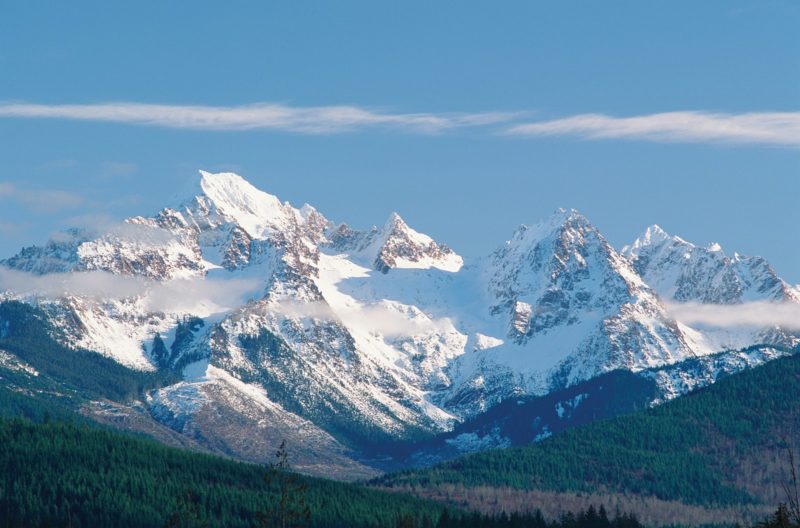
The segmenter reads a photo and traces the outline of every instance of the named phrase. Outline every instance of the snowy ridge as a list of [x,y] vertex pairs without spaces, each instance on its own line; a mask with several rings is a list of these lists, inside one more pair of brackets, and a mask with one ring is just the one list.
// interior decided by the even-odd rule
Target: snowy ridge
[[645,377],[653,379],[656,383],[662,396],[655,404],[684,395],[692,391],[712,384],[722,377],[764,364],[769,361],[790,355],[789,350],[770,347],[753,347],[740,351],[728,351],[701,357],[689,361],[682,365],[670,366],[649,370],[642,373]]
[[[623,253],[631,262],[636,271],[652,286],[661,298],[670,302],[721,305],[733,305],[756,301],[767,301],[777,303],[800,303],[797,289],[784,282],[764,258],[744,256],[736,253],[729,257],[716,242],[704,247],[699,247],[676,236],[671,236],[658,226],[650,226],[632,245],[623,248]],[[798,344],[798,339],[790,330],[774,327],[760,329],[744,328],[725,329],[711,328],[698,328],[694,339],[709,351],[743,348],[755,343],[771,343],[791,348]]]
[[382,228],[373,227],[369,232],[353,231],[347,224],[342,224],[332,231],[330,248],[346,255],[355,262],[366,264],[380,272],[387,273],[392,269],[423,269],[436,268],[444,271],[457,272],[463,266],[463,259],[447,246],[436,242],[427,235],[420,233],[409,227],[399,214],[392,212]]
[[547,220],[533,226],[521,226],[512,238],[483,263],[480,275],[488,285],[489,312],[492,316],[495,332],[504,338],[504,345],[479,350],[462,360],[470,377],[462,380],[453,400],[465,401],[470,393],[481,395],[464,410],[468,416],[514,394],[542,394],[618,368],[634,371],[682,360],[699,352],[627,261],[612,248],[588,220],[576,211],[559,210]]
[[713,243],[706,247],[698,247],[676,236],[671,236],[658,226],[650,226],[633,244],[622,249],[622,253],[632,261],[634,267],[644,280],[662,296],[680,302],[693,301],[712,304],[729,304],[755,300],[767,300],[800,302],[797,291],[779,277],[766,260],[761,257],[748,257],[736,253],[732,256],[727,256],[719,244]]
[[[725,255],[718,246],[699,248],[654,226],[619,253],[585,217],[573,210],[560,210],[541,223],[521,227],[491,255],[468,263],[450,248],[417,231],[394,212],[383,225],[362,232],[331,221],[307,204],[298,209],[256,188],[236,174],[202,172],[189,194],[151,217],[134,217],[103,232],[71,231],[41,247],[26,248],[2,265],[43,278],[98,273],[110,284],[135,278],[142,287],[100,295],[0,292],[3,298],[18,298],[41,306],[63,332],[68,346],[92,349],[138,370],[171,369],[183,375],[183,382],[148,395],[152,416],[187,434],[203,428],[203,439],[235,434],[213,418],[213,408],[234,415],[241,432],[259,430],[266,417],[308,432],[326,452],[344,453],[343,446],[378,440],[424,436],[447,429],[511,396],[545,394],[619,368],[634,372],[670,367],[723,350],[761,344],[792,347],[798,341],[789,331],[772,328],[756,332],[693,327],[674,319],[664,301],[733,303],[756,299],[798,303],[798,290],[782,281],[764,259]],[[669,372],[674,393],[714,379],[707,370],[680,371]]]

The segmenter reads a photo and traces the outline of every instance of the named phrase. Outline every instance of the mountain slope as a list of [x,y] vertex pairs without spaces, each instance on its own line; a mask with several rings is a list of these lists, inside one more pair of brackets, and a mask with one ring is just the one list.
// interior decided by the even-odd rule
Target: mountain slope
[[[376,472],[353,461],[354,454],[326,433],[308,421],[286,412],[257,393],[244,401],[242,394],[253,393],[234,379],[220,372],[203,382],[194,384],[183,383],[172,371],[142,372],[128,368],[98,354],[82,350],[69,350],[55,340],[59,330],[52,327],[42,310],[14,301],[0,303],[0,324],[4,329],[0,342],[0,416],[63,416],[78,413],[92,420],[118,428],[145,434],[168,444],[213,452],[255,462],[269,462],[274,446],[285,440],[296,444],[297,469],[309,473],[325,473],[346,480],[375,476]],[[218,404],[210,408],[206,394],[217,395]],[[172,405],[162,394],[168,394],[184,405]],[[241,432],[250,429],[254,434],[242,437]],[[203,436],[210,428],[215,432],[212,437]]]
[[415,488],[421,490],[457,485],[468,487],[513,488],[523,490],[549,490],[557,492],[589,492],[599,490],[681,502],[701,506],[723,505],[774,504],[783,499],[781,484],[786,476],[781,464],[783,437],[796,449],[800,446],[800,414],[796,402],[800,395],[800,356],[793,355],[723,379],[715,384],[652,409],[575,428],[529,447],[487,451],[471,455],[427,469],[403,472],[385,477],[378,481],[383,486]]
[[483,349],[462,359],[473,364],[468,370],[470,376],[458,388],[457,399],[463,402],[470,387],[479,387],[485,393],[499,386],[505,391],[497,395],[482,394],[482,409],[516,393],[541,394],[620,368],[635,370],[679,361],[693,355],[693,343],[686,338],[677,322],[672,319],[651,290],[587,219],[575,211],[559,211],[548,220],[531,227],[522,227],[484,263],[481,273],[487,283],[490,302],[489,311],[503,327],[504,345]]
[[[164,382],[140,386],[127,398],[113,398],[113,412],[105,408],[109,394],[95,394],[82,406],[107,422],[114,413],[127,415],[127,423],[150,420],[207,449],[251,461],[264,460],[283,436],[308,437],[302,471],[364,478],[377,470],[362,464],[361,455],[377,444],[431,438],[510,399],[543,396],[617,370],[639,373],[670,367],[653,378],[666,400],[714,381],[718,372],[732,372],[779,356],[770,352],[698,365],[685,362],[755,345],[794,346],[797,337],[786,328],[738,333],[733,348],[712,328],[696,328],[675,319],[664,298],[666,279],[676,274],[667,264],[649,268],[644,259],[657,236],[620,254],[580,212],[561,210],[545,221],[518,229],[508,241],[486,258],[466,260],[445,245],[414,229],[394,212],[382,226],[361,231],[329,220],[309,204],[298,208],[256,188],[236,174],[203,172],[186,195],[150,217],[132,217],[118,225],[64,232],[42,247],[31,247],[2,262],[1,272],[14,284],[0,299],[33,305],[47,324],[37,330],[82,361],[107,360],[106,376],[116,366]],[[747,278],[757,291],[777,292],[784,283],[760,261],[753,261]],[[698,299],[727,300],[721,288],[738,282],[696,279],[697,289],[718,292]],[[19,349],[12,353],[24,361],[33,351]],[[0,318],[0,339],[9,321]],[[796,302],[788,293],[780,302]]]
[[[671,236],[658,226],[650,226],[632,245],[624,247],[622,253],[629,258],[636,271],[663,299],[677,303],[696,303],[710,305],[738,305],[749,302],[790,303],[800,303],[800,292],[780,278],[775,271],[763,257],[750,257],[735,253],[731,256],[727,256],[719,244],[712,244],[706,247],[699,247],[676,236]],[[756,328],[741,327],[731,328],[700,327],[702,346],[715,350],[744,347],[754,343],[769,343],[786,347],[796,346],[800,341],[792,330],[778,327]]]
[[[265,468],[166,447],[155,443],[109,431],[52,422],[42,425],[20,420],[0,419],[0,519],[11,526],[62,526],[162,527],[171,515],[177,514],[181,522],[197,521],[205,526],[250,527],[256,522],[256,512],[269,512],[278,501],[279,487],[265,483]],[[309,527],[358,527],[389,526],[403,515],[434,521],[439,517],[442,506],[394,493],[386,493],[322,479],[301,478],[307,489],[305,497],[312,513]]]

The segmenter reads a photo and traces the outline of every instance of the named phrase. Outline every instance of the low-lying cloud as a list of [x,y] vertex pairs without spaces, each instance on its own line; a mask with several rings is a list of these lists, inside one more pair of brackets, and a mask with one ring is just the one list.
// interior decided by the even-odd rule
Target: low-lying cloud
[[155,281],[133,276],[115,274],[103,271],[83,271],[38,275],[0,266],[0,290],[19,297],[58,298],[66,296],[89,298],[101,301],[139,298],[146,310],[158,312],[203,312],[210,313],[232,309],[242,305],[253,295],[259,293],[260,285],[256,280],[197,278]]
[[617,117],[601,114],[582,114],[553,120],[516,124],[505,130],[508,135],[533,137],[550,136],[572,136],[587,139],[628,139],[658,142],[715,143],[749,143],[800,147],[800,112],[760,112],[733,114],[696,111],[677,111],[626,117]]
[[213,313],[231,310],[243,305],[250,299],[261,293],[262,287],[261,283],[254,279],[232,279],[193,278],[189,279],[175,279],[163,282],[151,283],[144,295],[146,308],[152,311],[175,312],[181,312],[198,314],[205,313]]
[[68,230],[51,233],[50,240],[57,242],[66,242],[91,239],[101,240],[105,238],[109,238],[130,244],[143,245],[164,245],[178,240],[178,236],[167,229],[146,223],[141,223],[129,221],[120,221],[105,213],[91,213],[67,218],[65,222],[72,227]]
[[[120,275],[102,271],[81,271],[38,275],[0,266],[0,290],[14,297],[55,299],[70,296],[106,301],[132,299],[142,303],[142,308],[149,312],[189,313],[204,315],[229,311],[263,295],[263,284],[255,279],[243,279],[204,277],[158,281],[127,275]],[[299,302],[291,300],[279,300],[269,304],[271,312],[290,318],[312,318],[325,321],[342,322],[351,329],[392,337],[423,334],[436,331],[445,331],[451,327],[447,319],[433,320],[421,313],[405,314],[383,304],[333,310],[325,302]]]
[[467,113],[399,113],[385,112],[349,105],[297,107],[273,103],[261,103],[237,106],[164,105],[127,102],[110,103],[52,105],[21,103],[10,103],[0,104],[0,117],[15,118],[45,118],[120,123],[182,129],[213,130],[248,130],[267,129],[308,134],[331,134],[380,127],[427,133],[434,133],[457,128],[481,126],[510,121],[514,114],[499,112]]
[[59,273],[39,275],[0,266],[0,290],[12,292],[17,295],[24,296],[58,297],[68,295],[95,298],[120,298],[131,297],[145,293],[147,286],[146,281],[137,277],[116,275],[108,272],[96,271]]
[[761,301],[731,305],[719,305],[688,303],[672,303],[667,306],[669,312],[675,319],[689,325],[697,324],[723,328],[746,327],[760,328],[777,326],[794,330],[800,329],[800,303],[780,303]]
[[446,331],[451,325],[447,319],[431,319],[421,313],[413,314],[403,314],[384,304],[345,308],[339,307],[335,312],[328,304],[320,302],[304,303],[286,300],[271,304],[272,309],[284,316],[292,318],[302,318],[306,317],[330,321],[340,321],[352,330],[361,330],[371,333],[375,333],[390,337],[417,335],[438,331]]

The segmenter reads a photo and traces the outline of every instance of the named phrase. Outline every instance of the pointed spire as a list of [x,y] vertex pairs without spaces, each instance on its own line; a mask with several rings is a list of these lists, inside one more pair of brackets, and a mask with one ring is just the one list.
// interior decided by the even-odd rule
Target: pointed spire
[[411,228],[397,212],[392,212],[379,233],[377,254],[373,264],[376,269],[384,273],[395,267],[406,267],[425,268],[434,267],[449,271],[457,271],[464,262],[461,258],[445,245],[436,243],[432,238]]
[[237,174],[229,172],[213,173],[201,170],[192,191],[193,197],[188,200],[184,199],[178,209],[195,209],[198,200],[205,203],[203,210],[210,207],[213,214],[219,214],[229,221],[233,221],[248,233],[251,237],[260,238],[267,236],[270,232],[286,228],[292,213],[291,206],[283,203],[275,196],[262,191]]
[[641,239],[649,243],[656,241],[662,241],[670,238],[670,235],[657,224],[654,224],[648,227],[647,227],[642,236]]
[[387,220],[384,225],[384,232],[388,233],[394,230],[402,230],[404,231],[410,229],[409,227],[399,214],[396,212],[391,212]]

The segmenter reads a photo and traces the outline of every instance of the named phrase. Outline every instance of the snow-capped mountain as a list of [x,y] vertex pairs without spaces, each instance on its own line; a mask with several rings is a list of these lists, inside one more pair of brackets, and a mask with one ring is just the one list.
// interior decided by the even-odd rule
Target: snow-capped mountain
[[[595,227],[576,211],[559,210],[548,220],[531,227],[523,226],[480,266],[481,284],[486,284],[495,337],[500,337],[506,342],[466,356],[460,361],[473,363],[465,370],[471,377],[466,386],[474,388],[491,385],[493,393],[485,394],[489,400],[480,402],[480,410],[515,393],[540,394],[616,369],[638,370],[682,360],[695,354],[694,343],[685,334],[679,323],[671,319],[655,294],[634,271],[630,262],[613,249]],[[460,394],[459,401],[464,401],[466,395]]]
[[[575,211],[560,210],[542,223],[520,227],[507,242],[485,258],[467,262],[447,246],[411,228],[394,212],[382,226],[363,231],[332,222],[308,204],[298,208],[256,188],[234,173],[203,173],[187,195],[151,217],[135,217],[103,230],[71,230],[42,246],[27,248],[1,263],[28,285],[2,292],[2,299],[19,299],[43,308],[68,347],[92,350],[138,371],[175,371],[181,381],[146,393],[142,404],[153,419],[201,443],[248,460],[266,459],[270,450],[246,439],[302,431],[302,437],[314,438],[316,461],[326,458],[342,472],[366,476],[371,470],[354,462],[354,449],[374,441],[422,437],[446,430],[512,396],[543,395],[617,369],[640,373],[722,350],[717,330],[691,327],[675,320],[664,301],[727,303],[758,299],[797,303],[800,297],[761,258],[725,257],[717,248],[697,248],[654,227],[623,252],[616,251],[587,219]],[[794,344],[793,336],[783,329],[764,329],[739,335],[738,347],[761,343]],[[309,472],[328,473],[313,461],[304,466]]]
[[765,259],[761,257],[749,257],[734,253],[732,257],[726,255],[719,244],[713,243],[706,247],[698,247],[676,236],[671,236],[656,224],[647,228],[643,234],[629,246],[623,247],[623,254],[631,260],[635,269],[649,285],[655,289],[661,296],[680,302],[692,301],[710,304],[731,304],[757,300],[784,301],[800,302],[800,296],[794,288],[781,279]]
[[[690,243],[677,236],[671,236],[658,226],[647,227],[643,234],[629,246],[623,247],[623,253],[632,263],[635,270],[658,294],[661,298],[669,302],[715,305],[735,305],[749,302],[800,303],[800,291],[782,280],[764,258],[744,256],[736,253],[728,257],[717,242],[703,248]],[[770,343],[792,348],[798,344],[798,340],[791,330],[773,326],[766,328],[697,328],[703,332],[699,339],[706,349],[715,350],[744,348],[754,343]]]

